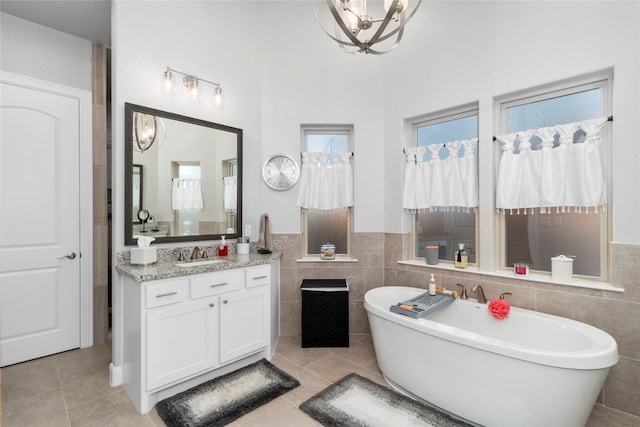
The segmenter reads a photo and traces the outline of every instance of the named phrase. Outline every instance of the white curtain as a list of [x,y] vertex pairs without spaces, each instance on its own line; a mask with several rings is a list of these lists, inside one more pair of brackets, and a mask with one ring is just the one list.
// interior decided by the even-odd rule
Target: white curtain
[[[570,211],[575,212],[588,212],[591,206],[596,212],[599,207],[603,208],[607,201],[604,165],[602,157],[600,131],[607,118],[603,118],[519,132],[495,138],[502,144],[502,155],[499,166],[496,194],[496,207],[505,210],[524,209],[525,214],[528,209],[541,208],[541,213],[550,212],[553,207],[558,212]],[[541,141],[540,149],[532,149],[532,141]],[[516,140],[518,144],[519,153],[514,152]],[[554,146],[557,134],[559,143]]]
[[[478,207],[478,183],[477,162],[475,154],[478,138],[474,139],[422,146],[405,149],[406,161],[403,192],[403,208],[410,213],[428,210],[455,210],[466,211]],[[448,151],[448,156],[442,160],[440,153],[445,147]],[[430,154],[430,160],[424,162],[424,155],[428,150]]]
[[351,161],[352,153],[342,152],[333,153],[315,152],[303,152],[302,157],[300,184],[297,205],[302,208],[328,211],[344,209],[353,206],[353,174]]
[[224,207],[225,211],[235,211],[237,208],[237,177],[235,176],[223,177],[224,185]]
[[198,179],[183,179],[175,178],[173,180],[172,195],[172,210],[199,210],[203,209],[203,199],[201,187],[201,181]]

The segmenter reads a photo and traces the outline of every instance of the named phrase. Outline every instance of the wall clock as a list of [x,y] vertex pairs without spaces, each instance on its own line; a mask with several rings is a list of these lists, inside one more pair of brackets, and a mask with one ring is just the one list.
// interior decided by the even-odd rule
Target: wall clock
[[263,181],[272,189],[281,191],[290,189],[297,183],[300,173],[299,165],[292,157],[280,154],[272,156],[265,161],[262,170]]

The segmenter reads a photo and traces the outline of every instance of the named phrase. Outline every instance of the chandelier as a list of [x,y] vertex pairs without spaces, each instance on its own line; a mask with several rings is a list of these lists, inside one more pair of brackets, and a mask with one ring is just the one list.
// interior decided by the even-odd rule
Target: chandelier
[[142,153],[150,149],[155,145],[158,149],[164,142],[164,138],[166,135],[166,131],[164,123],[161,119],[153,115],[138,112],[134,112],[134,141],[136,145],[133,149]]
[[[405,25],[415,13],[423,0],[412,0],[413,8],[409,10],[409,0],[390,0],[378,1],[356,0],[324,0],[333,18],[335,30],[333,34],[325,28],[320,19],[316,5],[314,0],[314,11],[317,19],[323,31],[341,47],[345,52],[353,54],[384,54],[394,49],[401,41]],[[385,16],[378,18],[374,18],[374,12]],[[383,47],[374,46],[379,43]]]

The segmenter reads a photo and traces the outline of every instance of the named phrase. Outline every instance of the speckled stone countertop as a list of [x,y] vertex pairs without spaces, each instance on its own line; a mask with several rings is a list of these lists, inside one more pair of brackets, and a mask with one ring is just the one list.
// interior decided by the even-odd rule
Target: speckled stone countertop
[[[270,263],[281,256],[281,251],[274,250],[271,254],[261,254],[253,253],[246,255],[241,255],[233,254],[222,258],[225,262],[189,267],[184,267],[176,266],[177,261],[173,260],[167,260],[145,266],[132,265],[129,263],[124,263],[116,265],[116,271],[139,282],[171,278],[233,269],[266,264]],[[205,259],[199,259],[198,261],[214,260],[218,258],[216,257]]]

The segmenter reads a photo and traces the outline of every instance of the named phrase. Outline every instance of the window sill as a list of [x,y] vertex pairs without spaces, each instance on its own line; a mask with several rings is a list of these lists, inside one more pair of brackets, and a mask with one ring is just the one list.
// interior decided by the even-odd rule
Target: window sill
[[487,276],[515,279],[525,281],[546,283],[555,285],[575,287],[623,293],[624,289],[620,287],[616,287],[609,283],[583,279],[579,278],[574,278],[570,281],[562,282],[552,280],[550,275],[531,273],[527,276],[519,276],[507,271],[487,271],[481,270],[477,267],[471,266],[465,269],[456,268],[452,263],[442,262],[436,265],[427,265],[424,261],[414,260],[400,260],[397,264],[409,265],[444,270],[462,272],[473,274],[479,274]]
[[346,262],[358,262],[358,259],[356,259],[348,257],[336,257],[335,259],[331,260],[326,260],[322,259],[319,257],[302,257],[304,258],[297,259],[296,262],[319,262],[323,263]]

